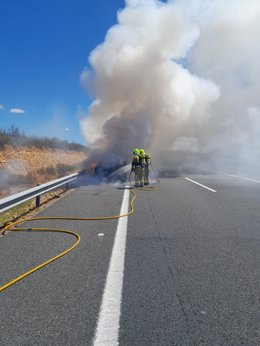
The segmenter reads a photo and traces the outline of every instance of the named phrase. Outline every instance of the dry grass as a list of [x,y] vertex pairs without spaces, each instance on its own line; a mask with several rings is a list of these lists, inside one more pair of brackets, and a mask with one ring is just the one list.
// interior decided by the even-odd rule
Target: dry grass
[[[84,152],[69,150],[26,147],[20,147],[4,146],[0,151],[0,175],[0,199],[14,194],[32,187],[58,178],[77,171],[81,169],[82,162],[87,158]],[[39,208],[35,209],[35,198],[11,209],[6,212],[0,214],[0,228],[7,223],[23,217],[28,217],[28,214],[38,212]],[[65,190],[59,189],[41,196],[41,203],[46,203],[46,201],[57,197]]]

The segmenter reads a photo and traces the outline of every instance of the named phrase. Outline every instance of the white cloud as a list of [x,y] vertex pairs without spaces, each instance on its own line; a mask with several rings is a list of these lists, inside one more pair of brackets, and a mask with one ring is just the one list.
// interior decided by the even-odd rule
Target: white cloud
[[4,109],[4,106],[0,104],[0,110]]
[[26,113],[23,109],[17,108],[11,108],[10,111],[10,113],[22,114]]
[[63,129],[66,131],[64,132],[69,132],[71,130],[68,128]]

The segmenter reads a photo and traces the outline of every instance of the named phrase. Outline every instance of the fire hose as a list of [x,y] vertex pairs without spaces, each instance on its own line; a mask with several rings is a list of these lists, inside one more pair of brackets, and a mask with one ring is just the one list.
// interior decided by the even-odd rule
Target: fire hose
[[152,167],[152,163],[151,166],[154,173],[158,183],[160,183],[160,180],[157,173],[156,172],[153,166]]
[[[62,252],[37,266],[22,274],[0,287],[0,292],[4,291],[4,290],[33,273],[37,271],[65,255],[74,249],[80,242],[80,235],[75,232],[63,229],[41,228],[12,228],[16,225],[25,222],[40,220],[67,220],[88,221],[109,220],[116,219],[132,215],[135,211],[134,206],[134,202],[136,197],[135,188],[131,186],[131,182],[130,178],[132,173],[130,171],[129,177],[130,189],[132,196],[130,203],[130,209],[128,213],[124,214],[117,215],[111,216],[104,216],[93,218],[64,217],[43,217],[25,218],[16,222],[12,222],[5,226],[2,234],[8,231],[15,232],[25,231],[42,232],[53,232],[69,234],[75,237],[76,239],[75,243],[71,246]],[[154,190],[156,187],[150,187],[146,188],[136,188],[139,190],[147,191]]]

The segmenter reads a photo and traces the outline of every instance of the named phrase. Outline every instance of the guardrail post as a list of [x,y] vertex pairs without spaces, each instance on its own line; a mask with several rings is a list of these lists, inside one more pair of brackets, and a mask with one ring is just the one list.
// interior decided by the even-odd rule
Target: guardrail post
[[[40,197],[42,196],[38,195],[36,197],[36,208],[39,208],[40,206]],[[37,186],[41,185],[39,184],[35,185]]]
[[39,208],[40,206],[40,195],[36,196],[36,208]]
[[45,193],[53,190],[59,188],[57,187],[63,186],[66,184],[68,184],[78,178],[79,174],[80,173],[75,173],[68,176],[63,177],[43,184],[39,184],[35,187],[29,189],[18,193],[14,195],[0,199],[0,213],[1,213],[10,209],[26,201],[31,200],[36,197],[36,208],[40,207],[40,196]]

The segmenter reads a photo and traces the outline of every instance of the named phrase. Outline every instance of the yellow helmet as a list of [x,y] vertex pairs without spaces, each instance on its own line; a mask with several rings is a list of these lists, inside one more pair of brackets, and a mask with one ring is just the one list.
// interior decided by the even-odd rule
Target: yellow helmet
[[139,155],[140,153],[139,149],[134,149],[133,154],[135,155]]
[[140,149],[139,151],[140,155],[145,155],[145,153],[144,149]]

